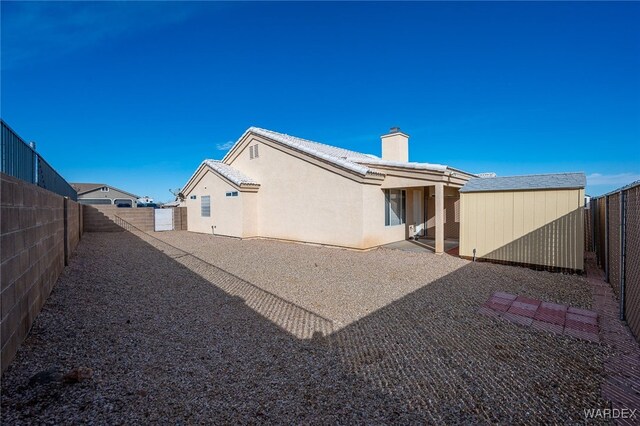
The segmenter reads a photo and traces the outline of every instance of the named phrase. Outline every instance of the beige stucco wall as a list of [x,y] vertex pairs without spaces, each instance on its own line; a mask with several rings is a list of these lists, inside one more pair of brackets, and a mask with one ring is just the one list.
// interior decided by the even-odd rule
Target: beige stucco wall
[[[185,194],[186,198],[185,203],[187,210],[187,227],[189,231],[236,237],[244,237],[243,230],[243,224],[245,220],[243,216],[243,203],[245,196],[256,195],[240,192],[231,184],[209,169],[203,169],[197,178],[197,182],[191,191]],[[201,212],[202,196],[210,196],[210,217],[202,217]],[[226,197],[226,191],[238,191],[238,197]],[[190,199],[194,194],[197,199]]]
[[243,211],[243,230],[242,237],[245,238],[257,237],[260,235],[258,231],[258,197],[256,192],[245,192],[239,194],[243,203],[242,207]]
[[382,158],[385,160],[399,162],[409,162],[408,141],[408,135],[399,132],[381,136],[382,150]]
[[[334,245],[356,248],[362,248],[363,190],[364,185],[300,159],[273,146],[254,140],[247,145],[259,144],[259,158],[251,159],[246,148],[229,164],[260,183],[260,190],[247,200],[247,209],[256,211],[255,229],[246,231],[261,237]],[[377,186],[377,191],[382,192]]]
[[[249,135],[245,141],[225,157],[225,162],[260,184],[259,189],[241,193],[232,202],[223,194],[232,189],[227,181],[211,170],[196,175],[187,186],[185,192],[189,231],[212,233],[211,226],[216,225],[216,234],[246,238],[261,237],[330,245],[360,249],[366,249],[406,239],[409,235],[409,225],[417,225],[424,228],[424,186],[445,179],[440,172],[426,173],[422,171],[395,171],[384,180],[381,175],[358,176],[318,159],[309,158],[292,149],[255,135]],[[405,225],[385,226],[385,188],[406,188],[406,221]],[[200,217],[200,197],[208,194],[212,196],[212,218]],[[251,159],[249,147],[259,145],[259,157]],[[456,187],[467,176],[449,178]],[[419,203],[418,217],[414,218],[414,203]],[[414,202],[414,190],[420,191]],[[197,200],[191,200],[190,195],[197,195]]]
[[[362,218],[363,228],[363,241],[362,248],[368,248],[403,240],[408,236],[406,224],[391,226],[385,226],[385,195],[383,189],[378,186],[365,186],[363,189],[363,214]],[[406,203],[408,212],[410,203],[407,197]]]
[[569,190],[521,191],[461,193],[461,220],[460,255],[472,257],[474,247],[477,257],[517,263],[583,270],[584,241],[583,223],[583,208],[584,190]]

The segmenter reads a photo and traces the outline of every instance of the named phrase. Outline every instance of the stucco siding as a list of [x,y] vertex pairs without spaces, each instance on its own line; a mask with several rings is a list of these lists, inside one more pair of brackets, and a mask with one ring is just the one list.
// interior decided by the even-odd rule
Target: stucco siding
[[[391,226],[385,226],[385,197],[384,190],[376,186],[365,186],[363,189],[364,194],[363,199],[363,243],[362,248],[369,248],[406,239],[408,235],[406,224]],[[410,211],[411,203],[407,195],[406,204],[406,210]]]
[[472,257],[475,248],[477,257],[494,260],[577,270],[583,270],[583,213],[582,202],[585,190],[577,189],[569,190],[552,190],[485,192],[461,193],[461,220],[460,255]]
[[258,211],[258,206],[257,193],[246,192],[238,195],[241,197],[243,214],[242,237],[247,238],[258,237],[259,235],[258,228],[259,230],[258,223],[259,218]]
[[[227,197],[226,193],[230,191],[238,191],[232,185],[208,169],[204,169],[197,178],[197,182],[191,191],[187,193],[185,202],[187,209],[187,226],[189,231],[237,237],[243,237],[243,198],[245,194],[240,192],[234,197]],[[202,217],[202,196],[210,196],[210,217]],[[196,199],[190,199],[193,195]]]
[[[257,140],[251,140],[241,153],[229,164],[261,184],[256,194],[257,234],[262,237],[326,244],[357,248],[362,248],[363,222],[363,187],[367,186],[294,156],[275,147]],[[259,157],[251,160],[248,146],[259,145]]]

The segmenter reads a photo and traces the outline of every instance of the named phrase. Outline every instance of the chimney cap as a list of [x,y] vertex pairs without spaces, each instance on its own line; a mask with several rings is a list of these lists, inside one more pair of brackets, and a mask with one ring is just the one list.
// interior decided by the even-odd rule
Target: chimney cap
[[403,131],[397,126],[393,126],[395,127],[391,127],[388,133],[381,135],[381,137],[388,137],[396,135],[403,135],[407,137],[407,138],[410,136]]

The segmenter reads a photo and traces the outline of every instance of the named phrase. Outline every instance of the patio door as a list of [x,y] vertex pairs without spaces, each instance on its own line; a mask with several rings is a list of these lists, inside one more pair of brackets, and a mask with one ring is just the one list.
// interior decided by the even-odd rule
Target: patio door
[[415,227],[415,231],[417,235],[424,235],[423,233],[424,229],[422,205],[423,203],[422,190],[416,188],[413,192],[413,223]]

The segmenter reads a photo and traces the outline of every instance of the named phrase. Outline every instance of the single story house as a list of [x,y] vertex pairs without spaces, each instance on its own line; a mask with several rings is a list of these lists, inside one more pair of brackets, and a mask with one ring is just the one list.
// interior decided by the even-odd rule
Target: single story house
[[204,160],[181,190],[187,210],[189,231],[244,238],[269,238],[361,249],[367,249],[418,235],[435,238],[435,252],[444,252],[444,238],[458,238],[460,228],[459,189],[475,175],[444,165],[409,161],[409,136],[396,127],[381,137],[382,157],[357,152],[251,126],[236,142],[221,161]]
[[136,207],[139,196],[103,183],[71,183],[71,186],[77,191],[78,197],[78,202],[82,204],[95,205],[115,205],[121,207]]

